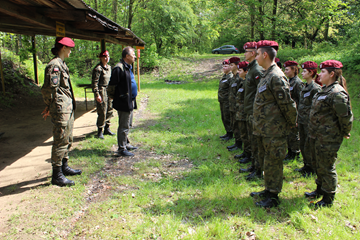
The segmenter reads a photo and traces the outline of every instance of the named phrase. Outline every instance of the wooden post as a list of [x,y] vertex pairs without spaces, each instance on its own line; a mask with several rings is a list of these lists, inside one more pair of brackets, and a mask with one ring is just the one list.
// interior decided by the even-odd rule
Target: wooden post
[[1,75],[2,85],[3,92],[5,95],[5,88],[4,77],[2,65],[1,52],[1,48],[0,51],[0,71]]
[[140,67],[139,63],[140,55],[140,49],[137,49],[137,55],[138,53],[137,62],[137,69],[138,83],[138,90],[140,93]]
[[101,39],[101,52],[106,50],[105,41],[105,39]]
[[39,85],[38,75],[37,68],[37,64],[36,49],[36,45],[35,36],[36,35],[32,36],[32,42],[33,54],[34,70],[34,76],[36,84]]

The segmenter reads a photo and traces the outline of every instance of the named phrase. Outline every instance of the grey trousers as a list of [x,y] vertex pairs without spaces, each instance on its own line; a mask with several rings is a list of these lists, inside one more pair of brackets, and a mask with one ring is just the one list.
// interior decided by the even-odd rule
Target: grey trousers
[[128,112],[118,111],[119,123],[117,134],[118,143],[119,151],[123,151],[126,150],[126,146],[128,142],[128,135],[130,127],[130,121],[132,113],[132,111]]

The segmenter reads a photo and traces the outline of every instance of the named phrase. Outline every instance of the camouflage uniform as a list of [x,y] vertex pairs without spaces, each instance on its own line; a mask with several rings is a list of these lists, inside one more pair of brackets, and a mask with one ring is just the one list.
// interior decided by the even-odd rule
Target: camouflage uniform
[[232,72],[227,73],[229,74],[224,74],[221,79],[219,83],[218,96],[218,100],[220,104],[221,116],[222,121],[225,128],[226,132],[232,132],[230,121],[229,101],[229,96],[230,80],[233,76]]
[[101,96],[102,102],[100,103],[96,101],[97,111],[98,116],[97,121],[97,128],[104,128],[105,124],[109,126],[110,124],[110,120],[113,116],[112,99],[108,98],[107,89],[111,74],[111,66],[107,65],[107,67],[103,66],[102,63],[98,63],[93,70],[92,79],[92,87],[95,97]]
[[240,78],[238,73],[232,77],[230,82],[229,97],[229,107],[231,123],[231,128],[233,133],[236,140],[237,141],[241,140],[240,133],[237,125],[236,116],[236,97],[237,91],[239,87]]
[[343,140],[344,136],[349,136],[352,127],[353,117],[350,105],[350,99],[348,94],[340,84],[336,81],[327,87],[323,87],[322,91],[318,92],[314,97],[312,101],[312,105],[309,118],[309,133],[312,163],[316,168],[317,179],[316,182],[325,193],[335,193],[337,184],[337,175],[335,167],[335,162],[337,157],[337,153]]
[[300,147],[301,153],[303,157],[304,165],[305,167],[309,167],[314,170],[315,170],[315,166],[311,166],[311,156],[309,150],[311,149],[307,147],[305,147],[305,143],[307,142],[308,138],[308,127],[309,117],[312,101],[314,95],[321,90],[321,86],[316,83],[313,80],[310,84],[306,84],[306,85],[303,89],[300,94],[299,104],[298,107],[298,125],[300,137]]
[[259,83],[255,98],[253,114],[254,120],[254,133],[257,137],[259,150],[259,158],[260,164],[263,160],[264,171],[265,189],[266,190],[273,193],[277,193],[281,192],[283,179],[283,160],[286,154],[287,144],[286,138],[289,132],[289,127],[296,127],[296,118],[297,114],[295,102],[291,99],[289,87],[290,87],[286,77],[274,62],[264,73]]
[[249,142],[251,147],[251,156],[252,164],[255,168],[260,170],[262,167],[258,160],[258,152],[257,145],[258,145],[256,137],[253,133],[253,108],[256,91],[262,75],[263,68],[258,64],[256,60],[253,60],[248,66],[248,72],[246,76],[245,82],[244,111],[247,115],[246,118],[246,122]]
[[[295,101],[296,105],[297,109],[298,108],[300,97],[300,93],[304,87],[303,83],[298,76],[295,76],[289,80],[290,86],[290,90],[291,98]],[[288,148],[291,149],[292,152],[297,153],[298,153],[300,149],[300,145],[299,130],[298,128],[291,128],[287,140],[288,144]]]
[[53,124],[53,142],[51,159],[53,166],[62,166],[62,159],[68,159],[68,153],[72,145],[73,139],[74,112],[76,107],[74,96],[69,74],[69,70],[65,63],[58,56],[50,61],[45,70],[45,77],[43,86],[41,90],[45,104],[46,104],[50,112],[51,120]]
[[240,77],[238,86],[238,90],[236,94],[236,114],[235,116],[239,131],[241,140],[244,144],[244,150],[245,152],[250,153],[251,151],[251,147],[248,136],[246,124],[246,114],[244,111],[244,106],[245,86],[245,80],[241,78]]

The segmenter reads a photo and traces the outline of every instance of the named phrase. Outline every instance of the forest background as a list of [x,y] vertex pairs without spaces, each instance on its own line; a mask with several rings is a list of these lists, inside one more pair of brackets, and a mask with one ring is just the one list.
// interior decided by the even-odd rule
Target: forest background
[[[226,44],[235,45],[241,52],[243,44],[249,41],[258,41],[264,39],[276,40],[280,45],[279,56],[282,62],[306,56],[312,61],[311,56],[324,52],[337,52],[338,60],[342,61],[346,69],[351,69],[351,73],[360,73],[360,55],[356,50],[360,44],[358,35],[360,30],[360,2],[356,0],[327,0],[323,1],[303,0],[201,0],[85,0],[86,4],[105,16],[121,25],[130,29],[147,43],[140,58],[141,66],[144,70],[159,66],[164,58],[170,58],[174,56],[187,56],[197,54],[211,53],[213,48]],[[20,61],[25,62],[32,59],[32,52],[36,51],[40,61],[46,63],[53,57],[50,50],[54,43],[54,37],[44,36],[36,36],[37,46],[34,50],[31,46],[30,36],[6,33],[0,32],[0,41],[3,48],[20,56]],[[67,60],[71,73],[81,77],[90,76],[92,69],[98,62],[97,56],[100,50],[100,43],[82,40],[75,40],[76,45],[72,52],[71,57]],[[106,44],[111,56],[110,66],[116,64],[121,57],[121,45]]]

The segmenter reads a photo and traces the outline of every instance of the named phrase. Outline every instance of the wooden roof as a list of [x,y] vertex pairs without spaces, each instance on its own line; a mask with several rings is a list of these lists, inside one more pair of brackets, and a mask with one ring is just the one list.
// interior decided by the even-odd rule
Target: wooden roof
[[65,24],[65,33],[66,37],[89,40],[96,41],[103,39],[107,42],[118,44],[134,46],[144,46],[145,42],[134,34],[132,31],[119,25],[92,9],[81,0],[5,0],[7,1],[0,0],[0,31],[29,35],[41,35],[56,36],[56,21]]

